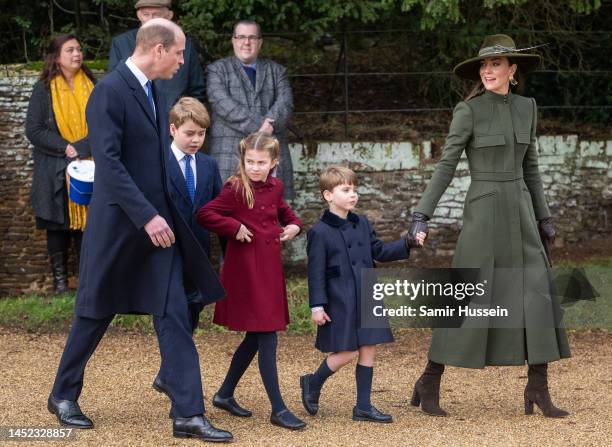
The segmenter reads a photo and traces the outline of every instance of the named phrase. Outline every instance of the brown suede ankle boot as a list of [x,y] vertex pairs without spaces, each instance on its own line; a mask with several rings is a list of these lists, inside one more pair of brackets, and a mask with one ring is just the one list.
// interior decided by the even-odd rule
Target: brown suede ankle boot
[[447,412],[440,408],[439,403],[439,396],[441,376],[444,371],[444,365],[429,360],[423,373],[415,384],[410,404],[417,407],[420,405],[423,412],[433,416],[447,416]]
[[546,417],[561,418],[570,414],[566,411],[555,407],[551,400],[547,383],[547,364],[542,364],[538,365],[529,365],[528,372],[528,381],[524,393],[525,415],[533,414],[533,404],[535,403]]

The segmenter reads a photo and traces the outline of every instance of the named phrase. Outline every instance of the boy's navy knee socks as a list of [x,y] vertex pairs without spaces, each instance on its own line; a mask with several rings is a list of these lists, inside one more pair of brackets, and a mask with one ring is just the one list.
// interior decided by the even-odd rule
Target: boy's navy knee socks
[[359,364],[357,364],[355,373],[357,389],[357,400],[356,405],[359,410],[370,411],[371,409],[371,395],[373,372],[373,367],[370,367]]
[[319,392],[325,382],[334,372],[329,367],[327,363],[327,358],[325,358],[320,365],[318,369],[314,372],[310,378],[309,382],[310,390],[314,392]]

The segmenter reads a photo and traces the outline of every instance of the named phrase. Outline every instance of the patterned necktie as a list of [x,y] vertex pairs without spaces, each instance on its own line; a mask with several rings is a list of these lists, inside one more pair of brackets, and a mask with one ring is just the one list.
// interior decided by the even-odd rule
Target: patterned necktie
[[156,118],[156,111],[154,101],[152,86],[152,83],[149,79],[146,83],[147,91],[147,97],[150,105],[153,112],[153,114]]
[[185,155],[183,159],[185,162],[185,178],[187,190],[191,199],[191,202],[194,203],[195,199],[195,183],[194,174],[192,169],[191,164],[192,155]]

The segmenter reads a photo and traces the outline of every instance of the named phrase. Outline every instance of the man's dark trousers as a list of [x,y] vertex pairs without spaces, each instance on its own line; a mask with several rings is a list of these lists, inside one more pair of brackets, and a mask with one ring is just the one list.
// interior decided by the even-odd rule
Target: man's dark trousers
[[[198,356],[192,337],[192,322],[183,285],[183,275],[182,262],[178,246],[174,245],[170,250],[174,251],[164,317],[152,316],[157,335],[162,360],[163,380],[166,388],[170,391],[174,415],[178,417],[187,417],[204,413],[204,405]],[[115,315],[100,319],[94,319],[75,316],[58,369],[52,393],[55,398],[76,401],[81,393],[85,368],[88,361]]]

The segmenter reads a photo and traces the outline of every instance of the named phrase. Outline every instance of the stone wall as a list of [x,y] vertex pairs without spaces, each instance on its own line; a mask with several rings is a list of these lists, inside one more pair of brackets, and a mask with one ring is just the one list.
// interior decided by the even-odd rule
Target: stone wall
[[[294,165],[297,196],[293,206],[308,228],[320,215],[324,207],[318,193],[318,172],[332,164],[345,164],[358,171],[360,179],[360,200],[358,212],[367,214],[384,240],[396,239],[409,226],[409,217],[434,170],[436,161],[431,148],[440,149],[436,141],[386,143],[321,143],[310,146],[295,144],[290,148]],[[0,297],[47,290],[51,285],[44,232],[36,230],[29,200],[32,169],[31,147],[24,135],[24,124],[28,99],[35,80],[35,75],[17,75],[8,73],[0,78]],[[549,204],[557,225],[560,245],[577,242],[600,234],[612,234],[612,141],[585,141],[575,135],[539,136],[540,168]],[[416,254],[415,258],[451,255],[461,224],[463,202],[470,180],[465,157],[459,165],[454,179],[440,202],[432,221],[427,249]],[[305,256],[305,237],[300,237],[285,248],[288,265],[303,269]]]

